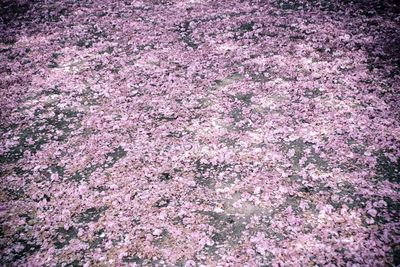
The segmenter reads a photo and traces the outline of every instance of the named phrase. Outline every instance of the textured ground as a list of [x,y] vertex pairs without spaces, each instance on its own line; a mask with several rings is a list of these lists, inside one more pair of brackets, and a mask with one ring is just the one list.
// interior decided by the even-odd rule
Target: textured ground
[[94,0],[90,1],[8,1],[2,1],[0,12],[0,162],[1,166],[0,199],[1,230],[0,235],[1,265],[36,266],[393,266],[400,264],[399,183],[400,159],[400,12],[392,1],[211,1],[207,0],[149,1]]

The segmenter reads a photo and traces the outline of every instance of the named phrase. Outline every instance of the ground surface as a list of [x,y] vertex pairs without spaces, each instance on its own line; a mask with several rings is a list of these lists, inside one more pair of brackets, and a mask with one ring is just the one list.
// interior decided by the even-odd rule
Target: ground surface
[[1,265],[53,266],[395,266],[399,263],[399,194],[400,142],[399,67],[400,19],[398,7],[386,1],[183,1],[4,1],[0,10],[1,134],[0,152],[1,174],[0,208],[1,218]]

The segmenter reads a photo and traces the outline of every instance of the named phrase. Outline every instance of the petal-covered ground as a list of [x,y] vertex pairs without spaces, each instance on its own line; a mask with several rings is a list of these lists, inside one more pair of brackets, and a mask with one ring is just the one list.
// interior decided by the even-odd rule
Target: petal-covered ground
[[241,1],[182,0],[170,1],[121,1],[113,0],[13,1],[2,1],[0,12],[0,99],[1,229],[0,233],[1,265],[32,266],[393,266],[400,264],[399,182],[400,176],[400,12],[394,1],[303,1],[299,0]]

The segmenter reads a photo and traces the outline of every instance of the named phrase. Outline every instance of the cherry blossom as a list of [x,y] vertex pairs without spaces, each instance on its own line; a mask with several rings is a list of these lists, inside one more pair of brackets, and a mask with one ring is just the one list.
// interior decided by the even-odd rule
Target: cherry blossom
[[393,266],[399,265],[400,217],[398,206],[399,197],[400,153],[399,43],[400,31],[399,7],[392,1],[356,1],[250,0],[246,1],[174,0],[134,0],[48,1],[4,0],[0,8],[0,165],[1,265],[10,266]]

